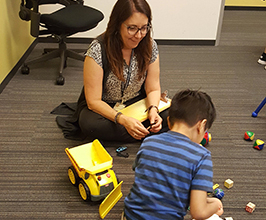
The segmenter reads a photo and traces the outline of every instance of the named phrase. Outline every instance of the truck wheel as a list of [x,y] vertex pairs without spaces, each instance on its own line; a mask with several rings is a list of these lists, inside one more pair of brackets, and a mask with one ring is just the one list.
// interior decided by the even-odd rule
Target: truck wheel
[[70,166],[68,169],[68,176],[71,183],[75,186],[77,186],[79,181],[79,178],[77,173],[73,166]]
[[81,196],[84,201],[90,201],[90,191],[86,183],[82,180],[81,180],[78,187],[79,189],[80,196]]

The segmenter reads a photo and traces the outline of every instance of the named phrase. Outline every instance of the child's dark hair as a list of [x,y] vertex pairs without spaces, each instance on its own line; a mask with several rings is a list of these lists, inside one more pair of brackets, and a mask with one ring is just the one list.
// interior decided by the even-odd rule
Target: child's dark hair
[[169,109],[169,120],[171,127],[177,121],[182,121],[186,123],[191,127],[195,125],[199,120],[207,119],[205,130],[211,128],[212,124],[216,117],[216,111],[210,96],[204,92],[199,91],[195,90],[191,90],[187,89],[179,92],[173,97],[171,105]]

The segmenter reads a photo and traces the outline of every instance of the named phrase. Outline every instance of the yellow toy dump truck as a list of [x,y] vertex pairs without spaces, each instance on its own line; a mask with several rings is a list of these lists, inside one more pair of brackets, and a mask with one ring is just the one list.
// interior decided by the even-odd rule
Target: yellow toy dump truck
[[66,148],[65,151],[69,158],[72,164],[68,169],[68,175],[70,180],[73,185],[78,186],[79,192],[83,200],[88,201],[96,201],[103,200],[113,189],[117,187],[118,183],[116,176],[113,170],[111,169],[113,165],[113,159],[97,139],[90,143],[71,148],[72,149]]

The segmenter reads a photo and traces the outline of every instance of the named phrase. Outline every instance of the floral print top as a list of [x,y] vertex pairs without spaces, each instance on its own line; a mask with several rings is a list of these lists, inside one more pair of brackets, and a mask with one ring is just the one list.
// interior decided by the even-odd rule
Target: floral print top
[[[142,85],[145,81],[146,75],[139,80],[137,75],[138,71],[138,64],[137,59],[133,49],[129,67],[124,61],[123,71],[124,79],[127,81],[128,74],[130,77],[127,83],[123,82],[116,77],[114,73],[111,70],[106,81],[105,90],[103,96],[103,101],[110,103],[125,102],[139,95],[140,90]],[[95,62],[103,68],[101,50],[101,46],[97,39],[94,39],[90,45],[85,55],[93,58]],[[151,64],[157,59],[158,53],[158,47],[156,41],[152,40],[153,44],[152,45],[152,55],[150,61]]]

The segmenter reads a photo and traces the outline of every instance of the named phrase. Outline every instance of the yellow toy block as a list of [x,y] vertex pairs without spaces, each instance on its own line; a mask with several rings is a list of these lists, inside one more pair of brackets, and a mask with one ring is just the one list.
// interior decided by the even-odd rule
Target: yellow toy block
[[213,190],[217,189],[219,186],[219,184],[215,184],[213,187]]
[[[213,190],[217,189],[219,186],[219,184],[214,184],[213,186]],[[208,193],[209,196],[211,193]]]
[[233,187],[233,183],[234,183],[231,179],[227,179],[226,181],[225,179],[224,186],[229,189]]

